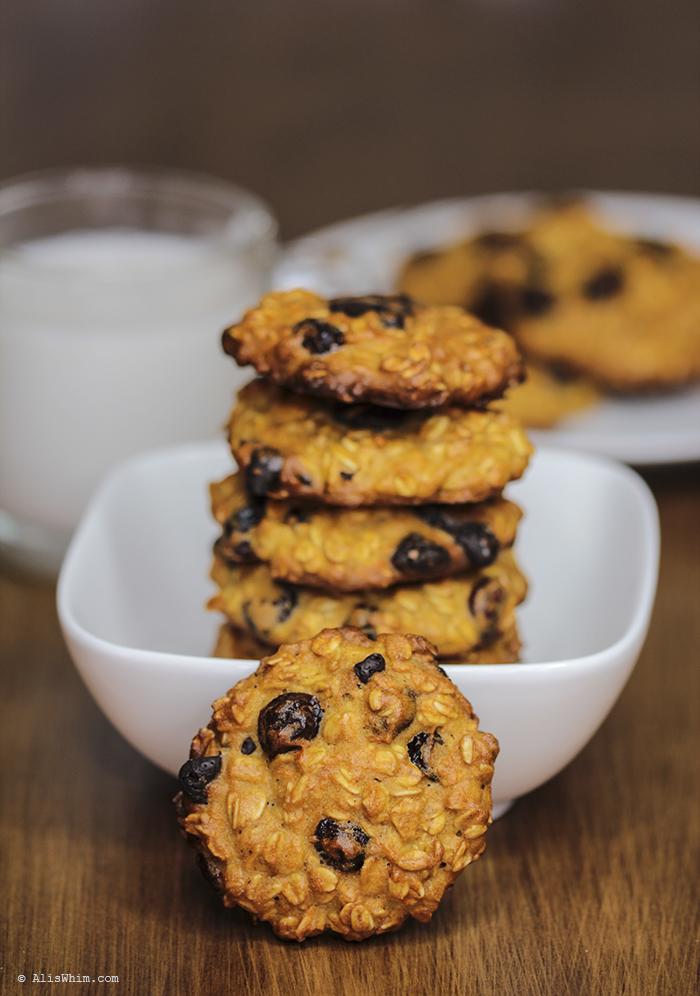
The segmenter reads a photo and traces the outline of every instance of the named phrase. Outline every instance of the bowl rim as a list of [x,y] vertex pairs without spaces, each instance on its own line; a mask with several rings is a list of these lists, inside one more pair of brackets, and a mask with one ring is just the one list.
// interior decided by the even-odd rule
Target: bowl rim
[[[502,680],[525,679],[538,675],[555,673],[575,667],[591,669],[612,663],[637,651],[645,637],[651,617],[656,593],[660,556],[660,532],[658,510],[651,488],[635,470],[612,458],[561,446],[545,444],[537,447],[536,453],[559,456],[612,473],[630,485],[642,512],[643,528],[640,538],[646,552],[640,594],[627,627],[618,639],[601,650],[585,655],[550,661],[538,661],[509,664],[443,664],[447,674],[453,679],[467,669],[472,678],[480,674]],[[79,622],[72,607],[73,579],[86,536],[111,492],[122,478],[126,477],[140,466],[177,456],[185,459],[224,451],[219,440],[155,448],[130,457],[107,473],[93,494],[73,536],[61,567],[57,584],[56,603],[59,621],[67,642],[74,641],[96,654],[149,667],[187,670],[206,664],[222,665],[222,659],[208,655],[183,654],[130,647],[99,636]],[[255,658],[230,658],[228,664],[249,664]]]

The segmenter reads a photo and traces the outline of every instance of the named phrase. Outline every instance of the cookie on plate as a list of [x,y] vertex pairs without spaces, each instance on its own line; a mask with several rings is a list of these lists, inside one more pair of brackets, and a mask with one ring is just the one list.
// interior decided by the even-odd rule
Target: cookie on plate
[[461,308],[422,306],[404,294],[326,299],[303,289],[269,293],[237,323],[223,332],[223,347],[241,365],[251,364],[275,383],[341,402],[364,402],[401,408],[437,407],[447,404],[468,405],[501,395],[507,386],[522,380],[522,362],[515,341],[506,333],[486,326]]
[[431,645],[420,636],[382,635],[373,641],[353,629],[326,630],[307,642],[285,645],[214,704],[212,721],[193,740],[189,759],[180,770],[181,791],[175,799],[180,825],[198,853],[200,865],[226,906],[240,906],[271,926],[279,936],[299,941],[328,929],[351,941],[397,929],[409,916],[426,923],[460,872],[483,852],[491,813],[491,783],[498,746],[495,737],[481,731],[469,702],[437,666]]
[[[212,656],[230,659],[251,659],[258,660],[272,652],[272,646],[264,644],[229,623],[223,623],[219,629]],[[506,631],[493,643],[460,656],[456,655],[451,656],[450,663],[461,664],[499,664],[516,662],[520,659],[521,643],[516,624]]]
[[211,575],[220,590],[208,602],[209,609],[221,612],[239,629],[268,644],[307,639],[323,628],[336,628],[346,625],[357,626],[372,636],[379,632],[405,632],[416,628],[437,647],[440,657],[461,657],[490,646],[514,626],[515,608],[526,596],[527,584],[510,550],[504,550],[492,564],[477,571],[438,581],[398,586],[390,589],[338,594],[276,582],[266,565],[231,567],[215,556]]
[[326,506],[300,501],[277,501],[250,497],[240,472],[210,486],[214,518],[225,528],[215,547],[217,555],[228,564],[267,563],[274,579],[349,592],[447,576],[492,564],[501,548],[512,545],[522,512],[515,504],[499,497],[477,505],[350,508]]
[[529,293],[539,300],[536,309],[524,309],[515,323],[517,336],[529,355],[570,368],[593,379],[607,388],[621,393],[668,389],[700,378],[700,260],[675,246],[651,240],[622,237],[607,231],[581,210],[572,210],[543,217],[530,230],[527,237],[544,262],[537,282],[522,290],[523,297]]
[[242,388],[229,422],[230,446],[239,466],[244,470],[248,491],[255,496],[316,498],[328,504],[351,506],[386,504],[457,503],[482,501],[500,492],[507,482],[522,475],[533,448],[519,423],[503,413],[453,408],[420,412],[373,406],[332,404],[294,394],[259,379]]

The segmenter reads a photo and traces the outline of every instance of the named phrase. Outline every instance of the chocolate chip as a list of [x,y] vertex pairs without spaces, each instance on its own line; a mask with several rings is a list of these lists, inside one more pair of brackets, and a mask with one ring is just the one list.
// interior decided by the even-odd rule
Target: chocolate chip
[[500,549],[500,543],[491,530],[484,523],[466,522],[454,529],[453,534],[455,539],[465,553],[470,567],[474,568],[487,566],[495,561]]
[[489,251],[500,251],[515,248],[519,248],[522,244],[522,236],[515,232],[497,231],[484,231],[475,237],[474,244],[477,248]]
[[343,872],[356,872],[362,868],[365,858],[365,849],[370,839],[369,835],[358,825],[350,821],[337,821],[326,816],[317,824],[313,840],[314,846],[321,856],[322,861]]
[[253,451],[250,461],[245,470],[246,485],[249,493],[255,497],[264,497],[267,492],[276,490],[280,483],[280,477],[284,462],[281,453],[276,449],[269,447],[261,447]]
[[573,380],[578,380],[580,375],[577,371],[560,361],[548,361],[547,366],[548,372],[557,380],[563,383],[569,383]]
[[552,294],[541,287],[533,286],[526,286],[520,290],[519,297],[519,308],[524,314],[534,317],[544,314],[552,308],[555,302],[555,298]]
[[354,476],[354,472],[346,471],[342,471],[341,469],[340,474],[341,478],[345,480],[352,480]]
[[409,760],[423,772],[430,781],[438,781],[438,777],[432,769],[430,762],[432,750],[436,744],[442,744],[443,741],[438,731],[431,733],[421,731],[414,736],[407,744],[407,749]]
[[332,410],[333,418],[342,425],[352,429],[367,429],[377,431],[393,430],[400,429],[408,417],[410,413],[404,410],[368,405],[343,405],[335,405]]
[[232,515],[223,525],[223,534],[214,545],[214,553],[229,564],[248,563],[259,562],[251,543],[246,539],[239,538],[238,533],[247,531],[260,521],[264,513],[264,501],[254,503],[244,507]]
[[505,592],[498,579],[487,577],[482,577],[475,582],[468,600],[468,606],[471,613],[475,618],[483,619],[488,623],[494,623],[499,617],[502,604],[505,597]]
[[422,505],[412,509],[416,516],[429,525],[443,530],[450,533],[457,524],[456,520],[445,510],[444,506],[433,504]]
[[297,605],[298,601],[298,592],[294,587],[284,584],[278,582],[277,586],[280,591],[280,595],[273,601],[273,605],[277,608],[277,622],[282,623],[287,620]]
[[225,524],[225,529],[230,533],[234,531],[242,532],[246,532],[258,525],[265,515],[266,503],[264,497],[253,501],[239,509],[229,518]]
[[392,564],[401,574],[419,574],[437,572],[448,566],[450,559],[449,552],[443,547],[418,533],[410,533],[400,541],[391,559]]
[[255,752],[256,748],[256,745],[253,739],[248,735],[243,741],[240,748],[241,752],[245,755],[249,755]]
[[236,562],[243,563],[253,563],[258,561],[258,558],[254,551],[252,546],[248,540],[241,540],[233,545],[233,551]]
[[501,629],[497,625],[493,625],[482,632],[481,637],[477,645],[475,645],[474,650],[478,651],[486,649],[494,644],[502,635]]
[[250,543],[245,540],[233,542],[230,536],[225,533],[215,541],[213,550],[215,555],[229,565],[236,565],[242,563],[253,563],[259,561]]
[[331,352],[344,344],[345,338],[341,330],[329,323],[315,318],[307,318],[293,326],[293,332],[298,333],[303,333],[302,344],[307,351],[313,354],[323,354]]
[[590,300],[602,300],[616,295],[622,290],[624,283],[624,273],[617,267],[608,267],[600,270],[585,282],[582,288],[583,295]]
[[359,627],[362,633],[372,641],[377,641],[377,632],[375,627],[370,623],[366,623]]
[[269,757],[273,758],[279,754],[301,749],[301,745],[294,741],[314,739],[318,733],[323,711],[317,698],[305,692],[288,692],[280,695],[272,700],[260,711],[258,719],[258,737],[261,747]]
[[430,746],[430,734],[424,731],[420,731],[407,743],[407,749],[410,761],[422,770],[427,772]]
[[214,889],[220,892],[224,890],[224,874],[222,864],[209,854],[201,851],[197,851],[197,864],[203,875]]
[[353,669],[359,680],[365,685],[373,675],[385,670],[385,659],[380,653],[373,653],[361,661],[355,664]]
[[433,528],[441,529],[451,535],[462,548],[471,567],[480,567],[487,566],[494,561],[500,549],[499,541],[488,527],[481,523],[463,521],[453,515],[442,506],[436,505],[427,505],[414,510],[416,515]]
[[360,297],[344,297],[332,299],[328,302],[330,311],[342,313],[351,318],[359,317],[369,312],[374,312],[378,314],[383,325],[390,328],[404,328],[406,318],[412,316],[414,312],[414,303],[408,295],[399,294],[397,295],[367,295]]
[[207,803],[207,785],[220,774],[222,763],[221,754],[196,758],[192,758],[183,764],[179,771],[178,777],[183,791],[194,803]]
[[498,328],[507,329],[511,323],[513,309],[512,296],[507,293],[502,286],[495,283],[486,283],[481,286],[474,297],[466,303],[466,309],[487,325]]

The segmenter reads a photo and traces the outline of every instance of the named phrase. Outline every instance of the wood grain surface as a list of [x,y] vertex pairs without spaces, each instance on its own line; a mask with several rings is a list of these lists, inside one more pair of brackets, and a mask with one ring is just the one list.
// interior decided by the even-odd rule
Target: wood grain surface
[[[324,994],[491,994],[681,996],[698,991],[699,920],[700,466],[647,474],[660,505],[663,539],[660,587],[649,639],[627,689],[594,740],[559,777],[521,801],[490,830],[485,858],[468,869],[431,923],[357,946],[324,937],[299,946],[279,941],[240,913],[221,911],[176,829],[171,803],[174,783],[135,754],[106,723],[73,671],[56,622],[53,588],[5,573],[0,578],[1,719],[0,724],[0,991],[31,992],[33,972],[119,976],[119,982],[59,986],[60,991],[135,994]],[[507,188],[594,186],[700,193],[700,9],[694,1],[516,0],[261,2],[25,0],[0,5],[0,176],[53,165],[134,160],[207,170],[255,187],[273,202],[288,236],[352,213],[439,196]]]
[[92,991],[144,994],[362,994],[368,996],[435,994],[694,994],[698,961],[698,880],[700,832],[698,785],[700,674],[700,467],[650,475],[661,510],[663,553],[660,586],[651,632],[637,668],[616,707],[589,746],[560,776],[521,801],[489,831],[486,856],[465,872],[429,926],[410,925],[398,934],[355,946],[334,938],[313,939],[301,946],[279,941],[240,912],[222,912],[177,830],[170,801],[175,784],[134,753],[106,723],[72,669],[56,624],[53,590],[6,574],[0,582],[3,723],[1,727],[0,872],[3,930],[0,959],[7,992],[23,991],[15,976],[43,972],[120,976],[119,985],[94,985]]

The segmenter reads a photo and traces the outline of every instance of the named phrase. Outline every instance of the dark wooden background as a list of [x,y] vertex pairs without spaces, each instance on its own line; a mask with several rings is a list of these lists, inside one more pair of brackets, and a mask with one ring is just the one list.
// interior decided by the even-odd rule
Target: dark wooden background
[[697,193],[700,187],[700,14],[696,0],[385,0],[4,0],[0,5],[0,174],[73,163],[144,162],[211,171],[255,188],[275,206],[287,237],[357,212],[446,195],[518,188],[584,186]]
[[[434,994],[687,994],[697,992],[698,953],[700,616],[700,471],[697,466],[648,474],[662,511],[663,559],[659,596],[649,640],[634,676],[607,722],[582,755],[559,777],[521,802],[491,830],[486,858],[467,872],[432,923],[358,947],[323,938],[298,947],[277,941],[242,915],[220,912],[176,831],[169,800],[174,785],[129,749],[104,721],[73,672],[57,628],[51,587],[3,573],[0,578],[1,721],[0,726],[0,990],[26,993],[16,976],[38,972],[119,975],[119,985],[76,985],[68,990],[149,994]],[[5,0],[0,6],[0,176],[53,165],[132,161],[215,172],[255,188],[273,203],[287,236],[357,212],[444,195],[523,187],[564,188],[584,186],[700,193],[700,9],[694,0],[480,0],[373,0],[249,0]]]

